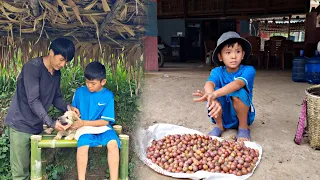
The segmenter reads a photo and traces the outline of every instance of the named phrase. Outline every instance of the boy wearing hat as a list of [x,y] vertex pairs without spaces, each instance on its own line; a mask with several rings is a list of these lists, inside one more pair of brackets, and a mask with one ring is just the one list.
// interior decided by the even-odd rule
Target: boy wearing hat
[[255,115],[255,110],[252,101],[254,79],[256,72],[253,66],[242,65],[241,62],[249,57],[251,53],[251,44],[245,39],[241,37],[235,32],[226,32],[218,39],[218,43],[213,55],[213,61],[217,64],[223,65],[212,69],[212,70],[208,79],[204,87],[204,92],[198,90],[198,91],[192,95],[199,97],[194,99],[195,102],[207,102],[208,114],[212,122],[216,124],[212,131],[210,131],[208,135],[220,137],[224,130],[232,128],[238,130],[237,137],[236,135],[237,141],[251,141],[249,126],[253,123]]

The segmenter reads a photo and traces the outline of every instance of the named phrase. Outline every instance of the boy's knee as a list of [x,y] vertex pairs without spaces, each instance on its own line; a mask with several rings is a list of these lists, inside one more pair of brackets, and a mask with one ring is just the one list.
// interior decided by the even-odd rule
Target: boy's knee
[[81,146],[77,148],[77,154],[80,155],[84,155],[88,154],[89,148],[89,146]]
[[245,102],[241,99],[238,97],[231,97],[233,104],[234,108],[240,108],[246,106],[247,108],[246,102]]
[[248,94],[248,92],[244,89],[246,88],[242,88],[230,94],[231,97],[241,97],[249,95]]
[[240,89],[230,94],[230,98],[231,98],[234,105],[241,103],[241,104],[245,104],[246,106],[250,106],[250,101],[247,91],[243,88]]
[[231,97],[231,98],[233,102],[233,103],[237,103],[242,102],[239,97]]
[[118,149],[118,144],[116,140],[112,140],[110,141],[109,141],[107,145],[108,151]]

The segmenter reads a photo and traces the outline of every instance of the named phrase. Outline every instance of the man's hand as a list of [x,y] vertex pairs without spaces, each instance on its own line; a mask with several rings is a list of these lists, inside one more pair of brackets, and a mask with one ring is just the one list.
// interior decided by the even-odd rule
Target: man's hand
[[72,126],[69,128],[73,129],[77,129],[84,126],[84,121],[79,118],[78,120],[74,122]]
[[56,121],[55,129],[58,131],[63,131],[64,130],[64,126],[62,125],[61,124],[59,121]]
[[78,116],[79,118],[80,116],[80,111],[75,107],[71,106],[71,110],[75,112]]

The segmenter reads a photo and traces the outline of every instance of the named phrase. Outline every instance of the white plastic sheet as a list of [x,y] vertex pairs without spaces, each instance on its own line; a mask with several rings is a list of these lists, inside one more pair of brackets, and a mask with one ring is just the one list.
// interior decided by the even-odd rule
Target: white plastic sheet
[[[205,135],[198,131],[187,128],[180,126],[169,124],[165,124],[159,123],[161,124],[156,124],[152,126],[145,130],[144,129],[140,129],[137,134],[137,141],[138,155],[141,160],[148,166],[157,172],[164,175],[177,178],[199,179],[212,180],[243,180],[249,178],[253,173],[260,162],[262,154],[262,147],[258,144],[254,142],[247,142],[249,141],[244,142],[246,146],[251,148],[258,149],[259,153],[259,157],[255,167],[251,173],[242,176],[238,176],[231,174],[213,173],[205,171],[198,171],[194,174],[180,173],[172,173],[165,170],[159,166],[155,164],[149,159],[146,156],[146,150],[151,144],[153,140],[158,140],[163,138],[164,136],[178,134],[196,134]],[[212,136],[212,138],[217,138],[220,142],[222,139],[218,137]]]

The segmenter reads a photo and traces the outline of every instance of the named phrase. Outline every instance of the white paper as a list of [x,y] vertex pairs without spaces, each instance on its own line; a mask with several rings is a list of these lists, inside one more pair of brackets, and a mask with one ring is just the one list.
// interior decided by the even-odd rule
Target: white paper
[[112,129],[107,126],[94,127],[92,126],[84,126],[78,129],[77,130],[75,135],[75,139],[78,140],[79,137],[84,134],[100,134],[106,131]]
[[[165,170],[159,166],[155,164],[149,159],[146,156],[146,152],[147,148],[151,145],[153,140],[158,140],[163,138],[164,136],[178,134],[182,135],[183,134],[195,134],[206,135],[201,132],[180,126],[169,124],[164,124],[160,123],[152,126],[145,130],[140,128],[137,133],[137,140],[136,145],[139,158],[148,166],[157,172],[164,175],[177,178],[201,179],[210,180],[243,180],[249,178],[253,173],[256,168],[260,162],[262,154],[262,148],[258,143],[245,141],[245,146],[259,150],[259,156],[258,161],[252,172],[246,175],[238,176],[231,174],[213,173],[205,171],[198,171],[194,174],[180,173],[172,173]],[[212,138],[216,138],[220,141],[224,140],[218,137],[212,136]]]

